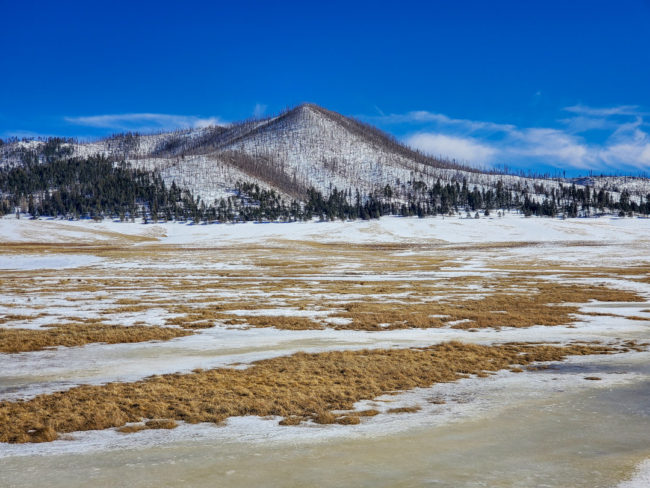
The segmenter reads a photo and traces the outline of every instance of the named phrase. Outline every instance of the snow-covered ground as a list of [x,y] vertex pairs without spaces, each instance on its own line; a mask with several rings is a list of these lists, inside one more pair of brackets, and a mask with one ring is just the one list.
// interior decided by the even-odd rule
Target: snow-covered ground
[[636,242],[641,244],[650,242],[650,219],[607,217],[567,219],[525,217],[521,214],[511,213],[501,217],[464,218],[460,217],[432,217],[421,219],[414,217],[385,217],[375,220],[318,222],[213,224],[163,223],[149,224],[108,221],[95,222],[88,220],[69,221],[52,219],[29,220],[6,216],[0,219],[0,242],[64,242],[109,241],[119,238],[141,238],[148,244],[154,241],[161,244],[190,245],[196,244],[217,246],[232,243],[262,244],[275,240],[305,240],[317,242],[364,243],[436,243],[462,243],[475,244],[499,242],[527,242],[596,241],[601,243]]
[[[386,218],[364,222],[316,222],[195,225],[16,219],[12,216],[0,219],[0,278],[23,281],[33,289],[3,289],[0,315],[31,316],[2,326],[36,328],[69,315],[84,318],[100,317],[122,299],[189,302],[210,296],[223,301],[253,296],[261,298],[258,310],[232,310],[233,315],[296,316],[328,319],[328,308],[297,309],[289,300],[309,293],[336,300],[335,289],[326,288],[337,281],[461,283],[474,276],[484,279],[456,286],[465,293],[483,297],[514,267],[521,275],[534,263],[543,280],[599,283],[636,292],[646,301],[631,303],[585,303],[569,326],[462,330],[450,328],[367,331],[325,329],[297,331],[218,325],[172,341],[114,345],[98,344],[15,354],[0,354],[0,399],[27,398],[81,384],[136,380],[154,374],[237,365],[296,352],[422,346],[453,340],[483,344],[511,342],[650,341],[650,285],[635,274],[582,278],[580,270],[650,265],[650,220],[637,218],[545,219],[509,214],[501,218]],[[483,470],[489,485],[498,486],[645,486],[650,455],[650,404],[646,393],[650,384],[650,353],[633,351],[624,354],[572,358],[547,370],[518,373],[504,371],[488,378],[473,378],[364,402],[359,407],[380,409],[418,404],[422,409],[415,414],[379,415],[354,426],[277,426],[277,419],[230,418],[225,426],[183,425],[173,431],[145,431],[127,436],[113,431],[76,433],[46,445],[0,445],[0,468],[14,486],[31,486],[50,471],[60,486],[77,484],[66,471],[105,485],[118,484],[127,464],[133,487],[162,484],[174,466],[191,485],[204,486],[228,479],[228,486],[256,486],[271,478],[305,486],[331,468],[333,485],[359,484],[360,475],[347,469],[345,452],[356,469],[373,473],[365,479],[380,487],[382,478],[407,485],[469,486]],[[125,326],[140,321],[160,326],[169,315],[162,301],[157,308],[112,317]],[[278,298],[254,288],[285,279],[290,282]],[[392,257],[388,268],[372,267],[372,255]],[[354,249],[337,264],[333,249]],[[388,298],[409,301],[408,287]],[[219,288],[218,283],[242,283],[247,289]],[[276,274],[295,265],[304,266],[288,277]],[[393,266],[401,260],[416,264],[406,269]],[[76,284],[89,285],[88,290],[70,293]],[[346,300],[364,298],[351,292],[343,294]],[[442,260],[438,267],[426,263],[437,256]],[[599,376],[601,381],[585,381],[585,376]],[[294,471],[278,468],[289,463]]]
[[100,262],[102,259],[91,255],[74,254],[63,256],[41,256],[37,257],[31,256],[0,256],[0,270],[28,270],[51,269],[63,269],[75,267],[86,266]]

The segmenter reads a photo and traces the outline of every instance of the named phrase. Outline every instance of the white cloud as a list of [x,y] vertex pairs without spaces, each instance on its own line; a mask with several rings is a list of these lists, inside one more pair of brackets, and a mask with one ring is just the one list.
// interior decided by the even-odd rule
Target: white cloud
[[650,167],[650,142],[642,145],[627,143],[622,143],[609,146],[602,151],[599,155],[605,162],[612,166],[623,164],[643,170],[647,171]]
[[479,121],[464,119],[452,118],[444,114],[421,110],[419,111],[413,111],[403,114],[395,114],[367,117],[364,119],[385,124],[397,124],[408,123],[412,124],[431,123],[437,124],[441,126],[454,126],[468,133],[479,131],[506,132],[513,130],[515,126],[508,124],[503,124],[485,121]]
[[531,128],[511,131],[501,147],[501,151],[505,156],[518,157],[528,157],[546,161],[549,164],[557,166],[567,164],[577,168],[588,169],[590,161],[589,149],[580,138],[559,130],[550,128]]
[[595,117],[579,115],[577,116],[560,119],[559,122],[565,125],[568,131],[575,133],[583,133],[592,130],[614,130],[617,128],[617,124],[605,117]]
[[[563,111],[576,114],[570,117],[558,120],[566,126],[569,131],[575,133],[583,133],[592,130],[604,130],[617,131],[629,124],[636,126],[648,124],[642,118],[650,114],[640,111],[638,106],[627,105],[605,108],[598,108],[581,105],[564,107]],[[634,122],[629,122],[632,117]]]
[[411,146],[425,153],[435,156],[440,156],[446,158],[454,159],[460,162],[478,166],[485,166],[489,164],[497,153],[496,149],[486,144],[483,144],[471,138],[458,137],[441,134],[427,133],[418,133],[412,135],[407,138],[406,143]]
[[253,112],[253,116],[256,118],[260,118],[261,117],[266,113],[268,106],[264,104],[257,103],[254,108]]
[[638,124],[633,123],[625,126],[616,131],[610,140],[610,144],[602,148],[598,156],[609,165],[623,164],[643,170],[650,170],[650,135],[639,128]]
[[623,105],[611,107],[594,107],[578,104],[577,105],[565,107],[563,110],[574,113],[585,115],[600,117],[607,117],[615,115],[649,115],[646,113],[639,112],[639,106],[635,105]]
[[223,121],[217,117],[213,117],[203,118],[195,116],[149,113],[127,113],[125,114],[110,114],[89,116],[71,117],[65,117],[66,122],[77,125],[99,128],[106,128],[120,130],[151,131],[154,130],[168,130],[182,128],[199,128],[214,125],[224,125]]
[[[436,156],[447,156],[473,165],[488,166],[503,164],[516,167],[534,167],[540,165],[607,172],[618,171],[650,171],[650,137],[644,128],[650,126],[638,106],[624,105],[607,108],[595,108],[583,105],[575,105],[562,110],[577,115],[557,120],[557,127],[519,127],[515,125],[454,118],[443,114],[425,111],[417,111],[369,118],[385,124],[418,124],[424,127],[403,137],[405,142],[413,147]],[[596,129],[602,131],[595,138],[587,133]]]

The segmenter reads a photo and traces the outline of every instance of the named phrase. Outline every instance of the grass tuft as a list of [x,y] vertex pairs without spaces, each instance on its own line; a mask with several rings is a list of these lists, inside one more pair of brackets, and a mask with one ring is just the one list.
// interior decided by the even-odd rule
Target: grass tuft
[[79,386],[62,392],[41,395],[26,401],[0,401],[0,442],[40,442],[54,439],[57,433],[112,428],[159,419],[146,427],[171,428],[172,421],[220,423],[229,417],[246,415],[284,417],[283,425],[295,425],[300,420],[310,420],[322,424],[357,421],[351,418],[374,415],[375,411],[355,412],[336,416],[335,411],[351,411],[360,400],[371,400],[385,394],[432,386],[437,383],[454,381],[482,371],[495,371],[542,361],[560,361],[569,355],[608,354],[617,349],[601,345],[573,344],[565,347],[514,343],[498,346],[484,346],[451,342],[429,347],[409,349],[341,351],[312,354],[302,353],[260,361],[243,370],[228,368],[205,370],[184,374],[156,375],[137,382]]
[[417,412],[422,409],[421,408],[420,406],[416,405],[414,406],[404,407],[392,408],[386,411],[390,414],[407,413],[413,413]]
[[40,329],[12,329],[0,328],[0,352],[7,353],[15,353],[41,350],[52,347],[62,346],[69,347],[80,346],[91,343],[105,343],[109,344],[142,342],[156,340],[167,340],[188,335],[193,332],[180,329],[166,327],[144,326],[128,326],[110,325],[98,323],[70,324]]

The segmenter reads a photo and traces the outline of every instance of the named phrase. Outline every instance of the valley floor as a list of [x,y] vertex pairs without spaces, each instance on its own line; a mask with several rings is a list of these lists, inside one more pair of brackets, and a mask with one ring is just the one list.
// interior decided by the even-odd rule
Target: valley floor
[[629,218],[559,219],[526,218],[513,214],[498,218],[385,218],[373,221],[203,225],[0,219],[0,440],[0,469],[7,486],[35,486],[46,476],[50,486],[98,485],[103,486],[293,486],[646,486],[650,471],[650,220]]

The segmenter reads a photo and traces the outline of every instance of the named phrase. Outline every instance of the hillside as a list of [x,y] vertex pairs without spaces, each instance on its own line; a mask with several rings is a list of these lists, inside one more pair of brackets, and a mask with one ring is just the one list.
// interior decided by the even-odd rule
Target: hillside
[[[53,140],[10,141],[0,146],[0,165],[5,169],[46,162],[59,158],[87,158],[102,156],[114,164],[124,161],[135,170],[148,172],[160,178],[167,187],[175,186],[188,191],[207,206],[218,205],[220,200],[240,195],[243,183],[259,190],[274,191],[288,203],[292,200],[307,202],[318,192],[325,201],[334,194],[340,208],[342,199],[349,205],[381,199],[377,213],[431,214],[504,207],[519,208],[532,213],[549,215],[564,212],[573,217],[583,210],[604,211],[644,212],[650,189],[650,181],[644,178],[594,177],[571,180],[521,177],[517,175],[485,172],[447,160],[430,157],[409,148],[374,127],[312,104],[304,104],[273,117],[226,125],[146,135],[126,133],[92,142]],[[349,210],[338,210],[339,215],[348,215]]]

